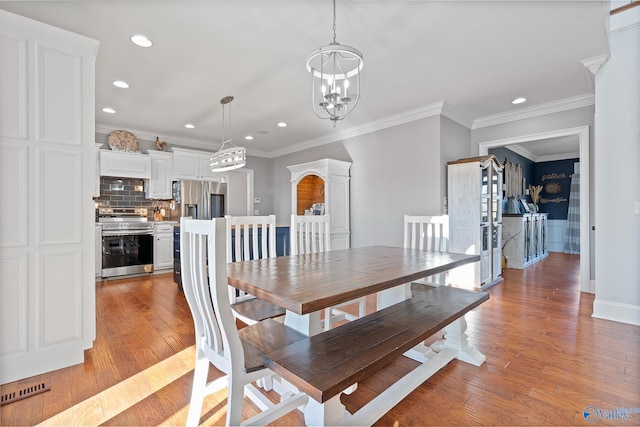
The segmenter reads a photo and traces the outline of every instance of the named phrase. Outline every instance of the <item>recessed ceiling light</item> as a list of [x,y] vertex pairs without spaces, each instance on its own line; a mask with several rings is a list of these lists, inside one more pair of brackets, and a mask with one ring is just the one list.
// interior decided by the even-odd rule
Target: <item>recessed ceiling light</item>
[[129,84],[124,81],[118,80],[111,83],[116,87],[125,89],[130,87]]
[[253,136],[249,135],[248,135],[243,138],[246,140],[253,140],[254,138]]
[[196,126],[190,123],[188,123],[184,125],[184,127],[190,129],[194,129],[195,127]]
[[512,104],[516,105],[519,104],[526,102],[526,98],[522,97],[517,97],[519,98],[515,98],[512,102]]
[[116,113],[116,110],[110,107],[106,107],[101,110],[106,113],[112,114]]
[[134,35],[132,36],[131,37],[131,41],[138,46],[143,47],[151,47],[153,43],[145,36],[143,35]]
[[280,122],[276,125],[279,127],[287,127],[287,123],[283,122]]

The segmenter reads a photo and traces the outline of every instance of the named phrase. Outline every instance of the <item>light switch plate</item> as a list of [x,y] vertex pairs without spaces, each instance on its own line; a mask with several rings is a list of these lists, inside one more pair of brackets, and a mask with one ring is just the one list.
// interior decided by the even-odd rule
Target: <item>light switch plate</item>
[[634,214],[639,215],[640,215],[640,203],[639,201],[635,201],[637,202],[634,202]]
[[255,209],[254,211],[254,215],[259,215],[259,209]]

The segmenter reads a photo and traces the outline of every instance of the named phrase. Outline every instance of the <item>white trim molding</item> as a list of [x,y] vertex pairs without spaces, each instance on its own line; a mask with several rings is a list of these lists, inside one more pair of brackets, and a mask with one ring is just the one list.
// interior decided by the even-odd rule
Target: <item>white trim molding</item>
[[524,142],[540,141],[553,138],[577,135],[579,139],[580,153],[580,174],[581,178],[580,195],[580,273],[581,291],[586,292],[593,292],[590,277],[590,226],[589,203],[589,185],[590,181],[589,156],[589,125],[571,128],[514,137],[491,141],[479,142],[479,155],[487,155],[489,148],[501,147]]
[[597,318],[614,321],[635,325],[640,325],[640,306],[609,301],[600,300],[596,297],[593,304],[593,312],[592,317]]
[[512,111],[476,118],[473,123],[471,129],[475,129],[492,126],[529,118],[590,106],[595,105],[595,98],[593,94],[584,94],[577,96],[537,105]]
[[608,54],[604,54],[594,57],[585,59],[580,61],[583,65],[585,67],[590,70],[593,75],[595,75],[601,66],[605,62],[609,59],[610,55]]

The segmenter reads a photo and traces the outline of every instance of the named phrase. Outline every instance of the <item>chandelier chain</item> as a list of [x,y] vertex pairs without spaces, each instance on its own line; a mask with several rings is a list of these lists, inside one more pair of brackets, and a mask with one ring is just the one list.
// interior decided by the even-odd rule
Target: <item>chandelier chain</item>
[[335,45],[336,41],[336,0],[333,0],[333,42]]

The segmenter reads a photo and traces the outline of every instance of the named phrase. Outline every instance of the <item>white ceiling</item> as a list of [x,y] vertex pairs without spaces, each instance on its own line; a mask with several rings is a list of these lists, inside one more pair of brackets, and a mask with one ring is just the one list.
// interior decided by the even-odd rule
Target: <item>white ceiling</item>
[[552,138],[542,140],[538,140],[504,146],[509,149],[517,153],[534,162],[542,162],[576,158],[580,158],[580,150],[579,137],[576,135],[562,137]]
[[[126,129],[139,134],[159,136],[168,143],[202,149],[217,149],[222,137],[221,97],[228,95],[236,97],[231,106],[231,134],[236,144],[246,146],[249,154],[271,157],[321,142],[333,141],[350,129],[366,127],[444,100],[468,121],[562,99],[593,93],[593,80],[579,61],[608,53],[604,5],[599,1],[372,1],[337,1],[337,41],[357,48],[363,53],[362,96],[357,109],[336,127],[315,117],[310,106],[310,77],[303,66],[309,52],[332,41],[331,4],[329,0],[233,0],[96,0],[88,1],[0,1],[0,8],[99,40],[101,44],[96,63],[96,122],[98,130]],[[135,33],[146,34],[155,44],[146,50],[133,45],[128,38]],[[125,90],[112,87],[112,80],[125,80],[132,86]],[[516,107],[510,100],[523,95],[529,102]],[[116,108],[117,115],[101,112],[104,106]],[[285,129],[275,126],[280,120],[290,124]],[[256,137],[252,142],[242,140],[247,133]],[[198,126],[191,130],[183,127],[188,121]]]

